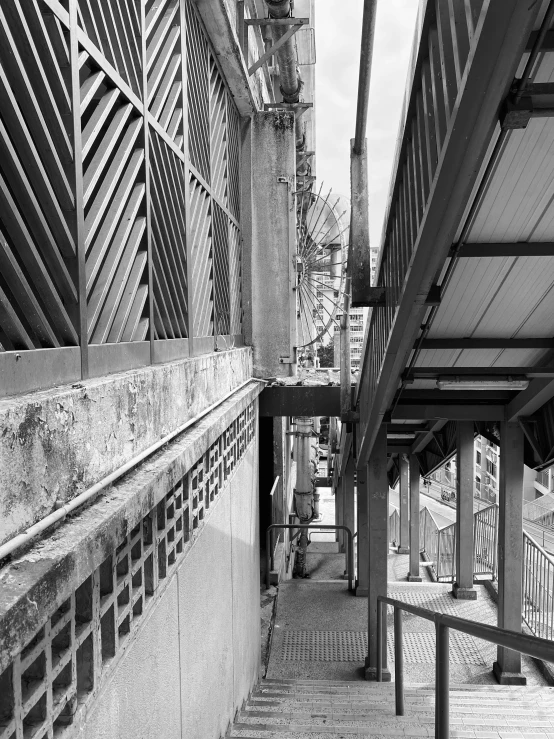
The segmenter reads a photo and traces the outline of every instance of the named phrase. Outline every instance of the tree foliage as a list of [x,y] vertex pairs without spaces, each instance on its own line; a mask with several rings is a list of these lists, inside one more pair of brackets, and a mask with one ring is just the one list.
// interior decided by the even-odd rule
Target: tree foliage
[[329,344],[319,347],[317,354],[319,359],[319,366],[323,368],[326,367],[330,368],[334,366],[334,346],[332,341]]

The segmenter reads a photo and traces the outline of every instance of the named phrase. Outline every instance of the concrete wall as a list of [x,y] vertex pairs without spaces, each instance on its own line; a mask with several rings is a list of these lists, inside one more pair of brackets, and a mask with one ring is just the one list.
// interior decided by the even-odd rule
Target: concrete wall
[[251,339],[253,347],[254,374],[258,377],[287,376],[294,374],[294,365],[280,362],[281,357],[292,357],[292,348],[295,343],[296,321],[296,301],[293,289],[296,278],[293,265],[293,256],[295,249],[295,210],[293,194],[295,187],[295,159],[294,114],[281,112],[263,112],[253,116],[250,135],[247,144],[250,151],[242,153],[252,164],[250,201],[252,221],[245,252],[251,252],[245,274],[247,282],[245,311],[251,310]]
[[259,555],[257,462],[258,454],[256,441],[249,450],[215,504],[201,533],[155,607],[93,704],[79,735],[84,739],[220,739],[258,679],[260,658]]
[[224,396],[252,376],[251,349],[242,348],[120,373],[0,401],[0,467],[3,473],[0,482],[0,544],[70,500]]

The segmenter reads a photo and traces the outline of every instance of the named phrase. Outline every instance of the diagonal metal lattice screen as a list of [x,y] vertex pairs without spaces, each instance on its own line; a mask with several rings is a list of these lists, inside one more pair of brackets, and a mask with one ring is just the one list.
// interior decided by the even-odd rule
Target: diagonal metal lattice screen
[[[242,334],[240,202],[240,119],[195,4],[189,0],[121,0],[115,4],[91,0],[11,0],[0,5],[0,371],[13,353],[24,351],[43,376],[57,364],[34,351],[73,349],[64,380],[118,370],[122,357],[133,356],[134,367],[149,362],[157,354],[174,358],[213,349],[218,336]],[[17,392],[59,382],[53,368],[52,376],[13,386]],[[142,344],[132,355],[113,351],[115,344]],[[164,342],[179,341],[178,349],[164,349]],[[202,339],[193,350],[194,339]]]

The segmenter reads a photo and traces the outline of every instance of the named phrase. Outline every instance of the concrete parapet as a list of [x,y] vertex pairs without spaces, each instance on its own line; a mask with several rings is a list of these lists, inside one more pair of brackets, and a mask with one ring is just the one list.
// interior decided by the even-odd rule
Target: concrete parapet
[[217,401],[252,376],[251,348],[241,348],[120,373],[30,394],[0,400],[0,467],[3,472],[0,488],[0,545],[66,503]]
[[[40,718],[47,731],[70,724],[85,739],[116,735],[124,739],[140,736],[220,736],[259,677],[259,558],[257,440],[257,383],[250,384],[125,477],[98,502],[63,524],[55,533],[0,570],[0,705],[8,736],[22,734],[22,724]],[[213,701],[213,674],[219,675],[217,707]],[[33,697],[28,696],[29,674],[33,676]],[[22,706],[13,710],[22,691]]]

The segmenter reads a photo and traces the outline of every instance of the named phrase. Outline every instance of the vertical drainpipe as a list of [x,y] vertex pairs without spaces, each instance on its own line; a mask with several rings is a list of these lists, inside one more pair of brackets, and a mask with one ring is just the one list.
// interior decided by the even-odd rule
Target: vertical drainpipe
[[[308,524],[314,517],[313,503],[314,499],[314,488],[313,471],[311,463],[311,449],[313,425],[313,419],[309,417],[296,417],[296,435],[298,451],[296,473],[296,485],[294,493],[296,514],[301,524]],[[300,530],[299,543],[296,555],[295,573],[297,577],[306,577],[306,553],[308,542],[308,533],[307,529]]]
[[[284,103],[299,103],[303,83],[298,69],[296,49],[292,37],[276,51],[276,55],[278,60],[280,76],[280,89]],[[266,0],[270,19],[281,19],[290,17],[292,13],[291,0]],[[297,154],[297,161],[305,148],[305,137],[300,117],[296,115],[295,134]],[[288,26],[272,26],[273,39],[276,43],[288,30]],[[298,172],[298,174],[305,174],[308,172]]]

